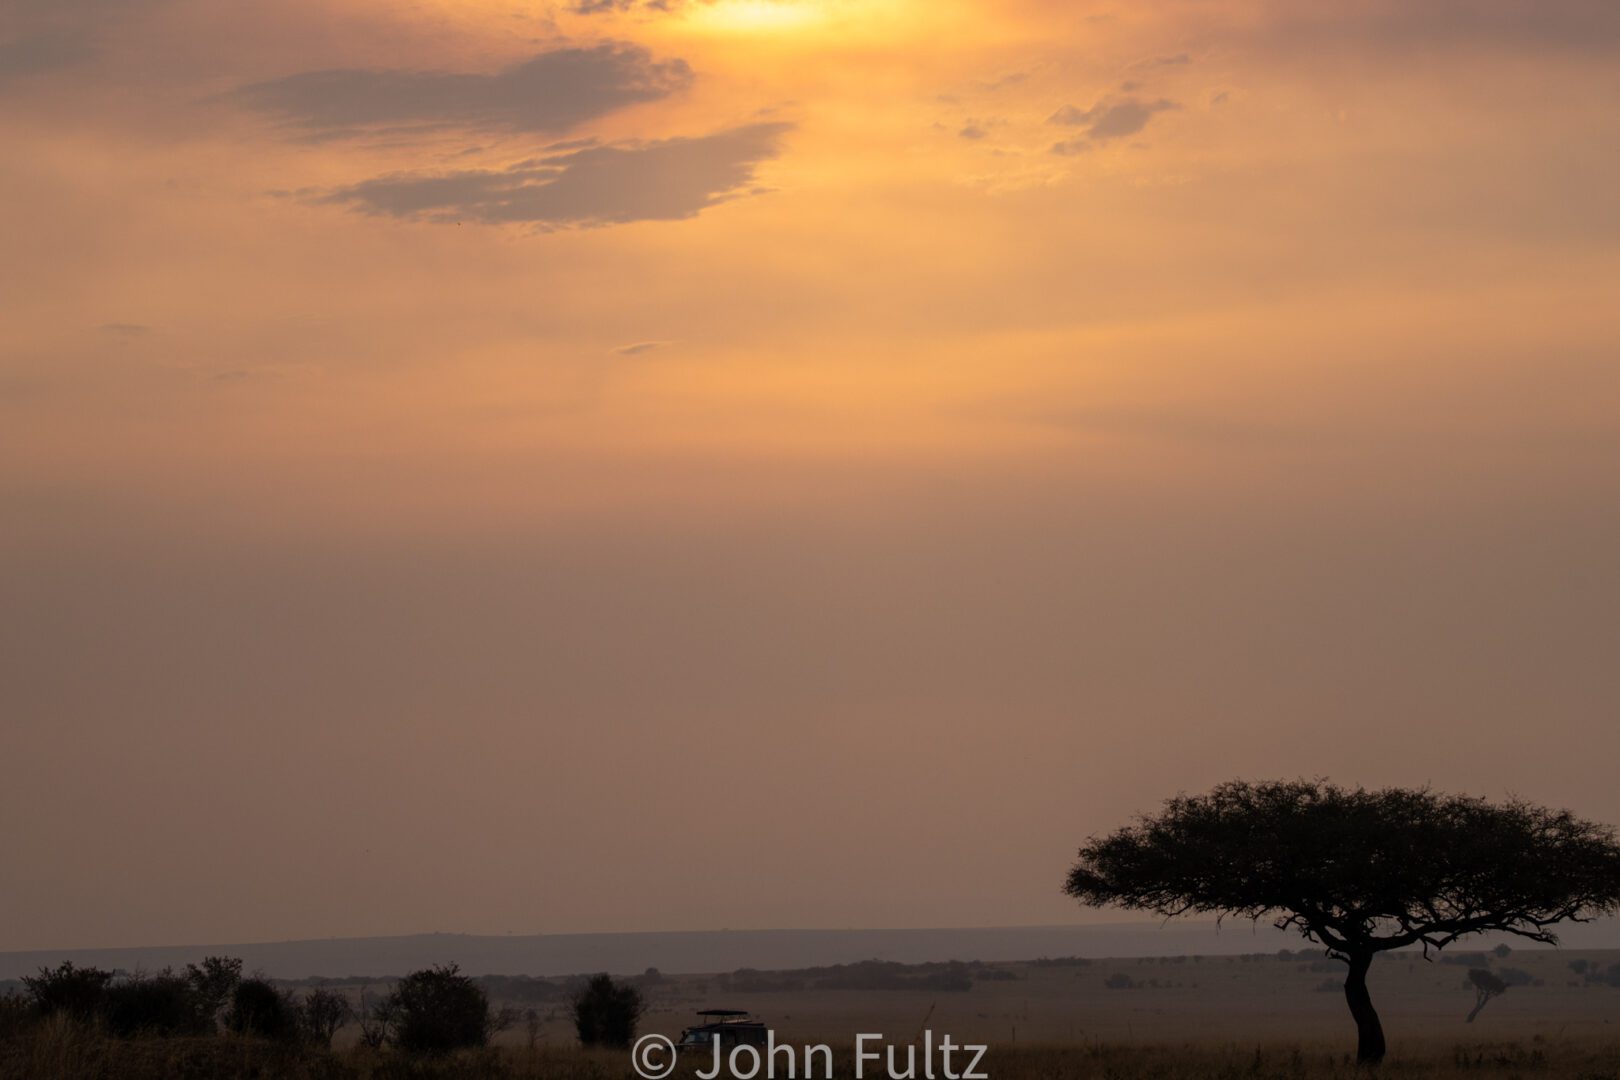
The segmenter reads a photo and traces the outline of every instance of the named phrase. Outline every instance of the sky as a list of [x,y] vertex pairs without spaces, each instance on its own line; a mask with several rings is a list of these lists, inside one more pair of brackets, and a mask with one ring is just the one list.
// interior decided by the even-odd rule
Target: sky
[[404,933],[1036,925],[1121,917],[1077,909],[1059,891],[1077,845],[1174,795],[1231,779],[1306,776],[1530,798],[1620,823],[1620,318],[1620,7],[1607,0],[569,0],[277,0],[2,0],[0,16],[0,948],[56,948]]

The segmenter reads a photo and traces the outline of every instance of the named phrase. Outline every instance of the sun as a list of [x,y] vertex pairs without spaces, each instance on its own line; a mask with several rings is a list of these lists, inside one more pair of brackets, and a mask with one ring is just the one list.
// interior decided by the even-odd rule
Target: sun
[[712,3],[693,4],[689,10],[688,18],[694,25],[710,31],[742,34],[773,33],[804,29],[824,20],[827,13],[822,5],[811,0],[716,0]]

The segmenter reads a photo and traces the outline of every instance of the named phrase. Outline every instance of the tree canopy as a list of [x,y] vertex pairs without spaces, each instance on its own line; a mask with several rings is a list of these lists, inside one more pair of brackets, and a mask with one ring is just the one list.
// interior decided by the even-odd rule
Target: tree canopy
[[1064,891],[1084,904],[1146,910],[1165,917],[1197,913],[1271,920],[1278,927],[1295,929],[1350,966],[1345,992],[1361,1032],[1361,1060],[1378,1060],[1384,1053],[1382,1032],[1365,991],[1366,967],[1378,951],[1418,945],[1427,954],[1468,935],[1492,930],[1555,944],[1554,926],[1564,921],[1584,921],[1620,908],[1620,847],[1611,828],[1516,799],[1501,803],[1421,789],[1347,789],[1322,780],[1223,783],[1207,794],[1171,798],[1160,813],[1085,844],[1066,880]]

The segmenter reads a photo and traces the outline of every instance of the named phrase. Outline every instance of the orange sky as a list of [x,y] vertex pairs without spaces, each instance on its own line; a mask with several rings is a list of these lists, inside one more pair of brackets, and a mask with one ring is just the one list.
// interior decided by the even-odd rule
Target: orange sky
[[404,932],[1004,924],[1079,920],[1057,887],[1077,843],[1174,793],[1235,776],[1305,775],[1526,795],[1618,822],[1620,323],[1620,14],[1609,0],[1137,0],[695,0],[540,3],[368,0],[10,0],[0,23],[0,866],[0,949]]

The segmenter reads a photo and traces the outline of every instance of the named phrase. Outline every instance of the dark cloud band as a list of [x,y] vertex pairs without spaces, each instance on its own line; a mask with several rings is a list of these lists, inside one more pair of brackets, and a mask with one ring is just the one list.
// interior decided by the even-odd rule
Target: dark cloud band
[[240,104],[275,116],[287,123],[323,135],[341,135],[394,127],[458,127],[547,133],[563,131],[627,105],[663,98],[688,87],[693,74],[683,59],[656,61],[646,49],[628,44],[605,44],[588,48],[566,48],[545,52],[493,74],[344,69],[307,72],[241,87],[230,96]]
[[778,155],[781,140],[792,124],[771,123],[750,125],[699,137],[588,147],[526,161],[502,170],[475,170],[435,176],[403,175],[381,177],[325,194],[324,201],[348,205],[369,214],[443,222],[464,220],[490,224],[523,223],[554,227],[600,225],[645,220],[679,220],[748,192],[759,164]]

